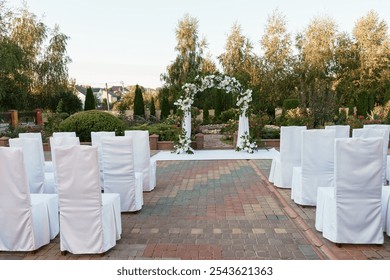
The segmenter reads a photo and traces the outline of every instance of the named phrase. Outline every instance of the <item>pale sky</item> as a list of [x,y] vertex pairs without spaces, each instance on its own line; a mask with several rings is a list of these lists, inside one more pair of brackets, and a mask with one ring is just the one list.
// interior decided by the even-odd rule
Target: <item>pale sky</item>
[[[70,77],[76,79],[77,84],[82,84],[103,87],[106,82],[109,86],[120,85],[121,81],[126,85],[139,84],[146,87],[154,88],[162,86],[159,75],[166,72],[166,68],[175,58],[175,30],[179,21],[187,13],[199,20],[199,35],[208,41],[208,50],[214,59],[224,51],[227,36],[236,21],[240,24],[244,35],[251,40],[257,54],[261,53],[259,44],[268,17],[276,8],[285,15],[289,32],[293,35],[305,28],[314,17],[327,15],[334,19],[341,31],[351,32],[356,21],[370,10],[375,11],[390,25],[390,0],[329,0],[325,1],[311,0],[173,0],[26,0],[30,11],[36,14],[47,26],[52,27],[57,23],[60,27],[61,31],[70,37],[67,50],[72,62],[69,66]],[[18,7],[22,6],[22,0],[8,0],[8,6]]]

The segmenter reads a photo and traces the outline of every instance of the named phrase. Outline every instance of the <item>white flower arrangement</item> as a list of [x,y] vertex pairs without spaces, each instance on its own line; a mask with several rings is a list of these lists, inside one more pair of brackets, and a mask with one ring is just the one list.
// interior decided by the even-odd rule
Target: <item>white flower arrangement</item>
[[[236,104],[239,108],[240,114],[244,114],[246,115],[249,108],[249,105],[252,100],[252,90],[246,90],[244,91],[239,81],[232,77],[225,75],[209,75],[202,78],[201,79],[198,75],[195,79],[195,83],[188,83],[184,84],[182,88],[184,93],[173,105],[179,106],[179,108],[183,113],[190,112],[192,103],[193,104],[195,95],[199,92],[202,92],[207,89],[212,88],[222,89],[229,93],[233,93],[237,94],[237,100]],[[175,147],[175,152],[177,153],[188,152],[189,144],[191,141],[186,135],[185,130],[183,129],[179,139],[179,143]],[[193,151],[191,148],[191,154]]]
[[182,128],[182,132],[179,136],[179,140],[177,144],[175,145],[174,146],[174,150],[172,153],[180,154],[182,153],[193,154],[194,152],[194,151],[190,145],[192,141],[188,138],[186,136],[186,130]]
[[258,148],[258,147],[255,141],[252,140],[249,135],[248,132],[245,132],[241,137],[242,140],[241,145],[236,147],[236,151],[244,151],[250,153],[254,153]]

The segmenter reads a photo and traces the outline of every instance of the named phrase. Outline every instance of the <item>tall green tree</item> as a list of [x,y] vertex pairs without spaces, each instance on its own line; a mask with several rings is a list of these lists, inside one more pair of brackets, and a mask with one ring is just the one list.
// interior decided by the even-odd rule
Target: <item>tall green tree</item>
[[257,80],[261,86],[261,98],[263,101],[258,103],[263,104],[259,109],[268,109],[268,111],[274,110],[275,107],[280,107],[285,99],[292,97],[295,85],[292,70],[293,61],[292,50],[292,42],[290,33],[287,30],[287,22],[284,15],[277,10],[274,10],[272,14],[268,17],[264,34],[261,39],[260,44],[264,54],[261,58],[261,66],[258,72],[259,76]]
[[160,111],[161,109],[160,120],[163,120],[167,118],[170,114],[170,106],[167,95],[163,95],[162,97],[162,101],[160,102],[161,106]]
[[155,102],[153,97],[151,97],[150,106],[150,116],[156,117],[156,113]]
[[[166,73],[161,75],[161,79],[164,83],[164,88],[168,89],[162,93],[166,94],[170,104],[177,100],[181,93],[183,85],[188,82],[192,82],[196,76],[203,73],[203,66],[205,71],[210,71],[212,68],[212,62],[204,59],[204,51],[207,45],[206,40],[204,39],[199,39],[198,20],[187,13],[183,18],[179,20],[176,30],[176,38],[177,44],[175,48],[177,55],[172,64],[168,65]],[[207,62],[204,65],[203,62]]]
[[384,98],[384,94],[386,86],[390,81],[390,38],[388,32],[388,27],[385,21],[380,19],[377,13],[373,11],[369,11],[366,16],[359,19],[356,23],[353,30],[353,35],[359,55],[359,76],[356,82],[359,88],[359,92],[366,92],[366,94],[372,95],[372,98],[377,102],[383,103]]
[[86,93],[86,97],[84,107],[84,111],[91,110],[95,110],[96,108],[95,98],[93,94],[92,88],[90,87],[88,87]]
[[220,55],[218,59],[222,66],[224,73],[230,76],[237,78],[243,85],[247,86],[251,79],[251,73],[250,75],[252,69],[254,56],[253,51],[253,47],[249,39],[245,37],[242,33],[241,27],[238,23],[234,23],[232,27],[230,36],[228,35],[225,47],[225,52]]
[[137,83],[135,91],[134,104],[134,115],[137,116],[145,117],[145,107],[142,92],[140,88]]
[[322,125],[327,121],[331,121],[335,109],[334,104],[334,96],[335,94],[333,86],[335,78],[335,52],[338,33],[335,22],[330,17],[318,17],[313,19],[303,33],[298,34],[296,41],[296,45],[298,50],[298,59],[294,69],[299,76],[299,90],[301,94],[301,98],[302,106],[311,110],[314,120],[314,126]]

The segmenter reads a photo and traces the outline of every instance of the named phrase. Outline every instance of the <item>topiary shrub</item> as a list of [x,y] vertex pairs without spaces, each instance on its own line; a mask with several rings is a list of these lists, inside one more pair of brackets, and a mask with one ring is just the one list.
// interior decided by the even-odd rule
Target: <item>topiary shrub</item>
[[71,116],[62,122],[60,123],[59,130],[62,131],[74,131],[79,138],[83,142],[87,142],[91,141],[91,132],[102,131],[115,131],[117,135],[123,135],[126,126],[124,122],[110,113],[95,110],[86,111],[77,113]]

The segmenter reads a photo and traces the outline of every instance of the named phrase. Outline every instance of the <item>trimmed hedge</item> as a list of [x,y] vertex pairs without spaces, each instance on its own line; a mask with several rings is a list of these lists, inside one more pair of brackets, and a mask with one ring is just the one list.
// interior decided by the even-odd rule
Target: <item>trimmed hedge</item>
[[91,141],[91,132],[104,131],[115,131],[117,135],[123,135],[126,125],[123,121],[113,115],[109,113],[104,112],[95,110],[86,111],[77,113],[71,116],[59,124],[59,131],[74,131],[79,138],[83,142],[87,142]]

